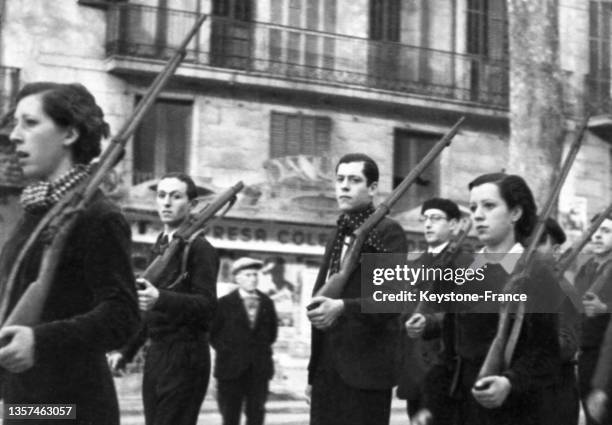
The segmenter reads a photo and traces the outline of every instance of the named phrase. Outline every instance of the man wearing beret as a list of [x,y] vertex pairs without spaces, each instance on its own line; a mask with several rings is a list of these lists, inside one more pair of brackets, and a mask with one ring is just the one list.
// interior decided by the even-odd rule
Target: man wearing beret
[[216,351],[214,376],[217,380],[217,396],[219,409],[223,419],[223,425],[239,425],[243,402],[247,403],[245,411],[248,425],[263,425],[269,381],[274,374],[272,354],[272,344],[276,341],[278,327],[277,316],[273,302],[267,295],[257,289],[259,271],[263,265],[261,261],[243,256],[234,262],[231,270],[238,288],[219,299],[217,312],[211,330],[211,344]]
[[[423,378],[436,361],[441,348],[440,327],[443,315],[428,310],[414,314],[407,310],[400,318],[402,327],[404,331],[400,340],[400,378],[397,390],[398,398],[407,400],[407,411],[410,418],[422,407]],[[414,263],[414,267],[436,265],[442,267],[446,267],[451,265],[436,264],[436,260],[445,251],[454,232],[459,224],[461,213],[456,203],[448,199],[438,198],[432,198],[423,203],[419,220],[423,225],[424,238],[427,244],[427,249]],[[409,305],[410,310],[414,309],[415,305]]]
[[[402,323],[405,333],[401,341],[403,358],[397,394],[399,398],[406,398],[409,417],[414,417],[418,409],[425,408],[436,416],[438,423],[452,423],[453,418],[446,417],[452,410],[447,406],[457,401],[449,397],[448,388],[452,387],[452,378],[445,364],[454,356],[452,345],[452,336],[449,332],[452,315],[424,306],[424,310],[415,314],[407,312],[401,316]],[[461,247],[455,257],[448,265],[441,263],[450,241],[461,220],[461,212],[457,204],[449,199],[433,198],[424,202],[421,208],[421,216],[419,220],[423,225],[423,231],[428,249],[415,262],[415,266],[447,267],[466,266],[472,262],[472,256]],[[444,284],[436,288],[426,288],[442,292],[447,289]],[[445,344],[446,348],[442,354],[441,349]],[[426,285],[435,285],[427,281]]]
[[[338,299],[321,296],[314,296],[307,315],[313,327],[307,392],[311,395],[311,425],[353,425],[388,424],[390,416],[391,391],[397,380],[395,359],[399,329],[398,316],[393,314],[367,314],[361,312],[361,267],[357,266],[350,275]],[[336,166],[336,196],[341,214],[325,251],[323,262],[314,285],[314,294],[340,268],[347,245],[355,231],[375,210],[373,202],[377,190],[379,174],[377,164],[367,155],[354,153],[343,156]],[[386,216],[368,235],[360,253],[386,253],[407,254],[407,243],[404,231],[398,223]]]

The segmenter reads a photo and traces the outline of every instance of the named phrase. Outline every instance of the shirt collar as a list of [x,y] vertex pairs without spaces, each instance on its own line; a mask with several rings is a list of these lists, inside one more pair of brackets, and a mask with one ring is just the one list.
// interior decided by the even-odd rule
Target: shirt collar
[[250,293],[246,291],[241,288],[238,289],[241,298],[243,299],[254,298],[259,298],[259,296],[255,290],[253,293]]
[[[501,265],[504,270],[509,274],[513,272],[517,262],[520,256],[524,251],[524,247],[520,243],[516,242],[504,257],[500,261],[496,262]],[[474,269],[481,267],[488,263],[492,263],[494,262],[485,258],[484,254],[488,253],[487,252],[485,247],[482,247],[476,254],[482,254],[477,256],[474,262],[471,267]]]
[[172,241],[173,237],[176,232],[176,230],[175,230],[168,233],[162,232],[162,237],[165,236],[167,236],[169,242]]
[[427,254],[428,253],[435,255],[439,254],[440,253],[446,248],[449,243],[449,241],[446,241],[445,243],[438,245],[434,247],[428,246],[427,250]]

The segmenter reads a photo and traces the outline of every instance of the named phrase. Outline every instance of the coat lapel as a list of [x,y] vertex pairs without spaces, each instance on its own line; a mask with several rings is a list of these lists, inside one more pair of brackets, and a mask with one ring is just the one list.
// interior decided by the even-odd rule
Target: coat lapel
[[242,325],[248,329],[250,329],[249,321],[247,311],[241,296],[237,288],[231,295],[231,300],[234,305],[238,315],[237,319]]

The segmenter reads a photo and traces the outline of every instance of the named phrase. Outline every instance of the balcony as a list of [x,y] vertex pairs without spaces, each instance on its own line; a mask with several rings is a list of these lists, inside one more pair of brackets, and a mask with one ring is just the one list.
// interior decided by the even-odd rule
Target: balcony
[[[505,111],[508,107],[508,63],[477,56],[423,48],[397,43],[373,41],[369,39],[260,22],[246,22],[211,16],[191,43],[183,68],[178,74],[187,77],[215,80],[230,80],[234,83],[266,87],[283,88],[359,97],[387,98],[394,102],[415,99],[452,103]],[[153,66],[168,58],[195,21],[196,13],[125,4],[112,7],[108,13],[107,55],[109,59],[109,72],[142,72],[148,68],[150,72],[158,71]]]

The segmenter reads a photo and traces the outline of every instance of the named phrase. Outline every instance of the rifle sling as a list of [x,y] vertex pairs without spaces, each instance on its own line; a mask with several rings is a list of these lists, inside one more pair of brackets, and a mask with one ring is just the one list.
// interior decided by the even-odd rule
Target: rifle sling
[[161,289],[169,290],[173,289],[190,276],[187,269],[188,265],[188,261],[191,250],[192,245],[196,239],[202,235],[205,229],[201,229],[194,233],[187,241],[183,249],[181,260],[181,265],[180,274],[171,284]]

